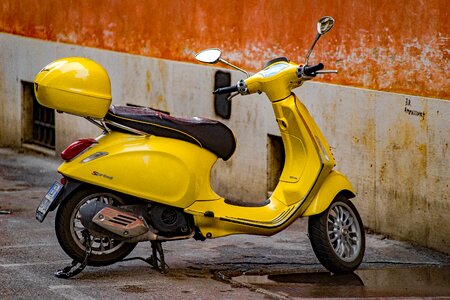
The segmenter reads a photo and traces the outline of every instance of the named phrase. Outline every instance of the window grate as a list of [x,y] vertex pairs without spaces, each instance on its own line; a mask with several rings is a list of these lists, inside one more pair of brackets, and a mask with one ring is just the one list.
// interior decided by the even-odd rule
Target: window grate
[[40,105],[37,100],[34,93],[33,83],[27,82],[22,82],[23,86],[24,106],[31,108],[29,109],[24,109],[24,113],[31,114],[32,118],[30,120],[29,116],[25,116],[29,125],[25,126],[27,132],[24,135],[24,141],[51,149],[55,150],[55,110]]

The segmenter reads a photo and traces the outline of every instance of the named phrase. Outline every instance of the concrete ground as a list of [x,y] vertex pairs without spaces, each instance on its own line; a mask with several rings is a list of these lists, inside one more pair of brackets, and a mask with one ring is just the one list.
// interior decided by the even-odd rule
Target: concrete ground
[[[81,274],[69,280],[59,279],[53,276],[54,271],[69,264],[71,260],[61,249],[54,234],[54,211],[42,224],[35,220],[35,209],[53,181],[60,177],[55,171],[59,163],[58,159],[43,156],[27,152],[0,148],[0,299],[7,299],[175,299],[257,299],[374,297],[430,297],[450,299],[450,256],[403,242],[391,240],[381,235],[366,234],[366,254],[360,269],[353,274],[345,276],[331,276],[319,263],[315,257],[306,234],[306,219],[300,219],[286,230],[272,237],[234,236],[203,242],[192,240],[163,243],[167,263],[170,267],[169,274],[163,275],[141,261],[122,262],[102,268],[87,267]],[[151,248],[149,243],[141,243],[129,256],[149,256]]]

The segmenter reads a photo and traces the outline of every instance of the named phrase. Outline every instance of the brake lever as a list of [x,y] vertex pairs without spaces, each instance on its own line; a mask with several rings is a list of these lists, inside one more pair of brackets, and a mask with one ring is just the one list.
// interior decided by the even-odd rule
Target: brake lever
[[227,101],[231,101],[232,99],[233,98],[241,93],[237,92],[232,94],[227,98]]
[[316,76],[318,74],[333,74],[331,73],[337,74],[338,72],[338,70],[320,70],[315,72]]

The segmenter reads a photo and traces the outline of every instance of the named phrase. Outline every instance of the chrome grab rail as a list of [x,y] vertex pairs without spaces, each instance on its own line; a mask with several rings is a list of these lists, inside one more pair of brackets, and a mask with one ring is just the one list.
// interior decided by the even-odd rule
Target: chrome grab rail
[[136,129],[108,120],[103,120],[105,119],[100,120],[96,120],[90,117],[85,117],[88,121],[105,131],[105,133],[110,133],[112,130],[106,125],[109,124],[113,126],[124,130],[130,132],[140,135],[146,136],[150,136],[151,134],[145,132],[140,130]]

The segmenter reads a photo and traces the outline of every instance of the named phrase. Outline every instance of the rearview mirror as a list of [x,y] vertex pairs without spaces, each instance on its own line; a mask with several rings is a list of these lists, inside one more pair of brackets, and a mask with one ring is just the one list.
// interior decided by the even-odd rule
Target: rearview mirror
[[214,64],[218,62],[221,62],[233,68],[242,72],[247,75],[248,78],[250,76],[248,72],[236,66],[221,58],[221,50],[217,48],[209,48],[211,49],[206,49],[196,54],[195,57],[198,61],[205,63]]
[[212,48],[210,49],[206,49],[196,54],[195,57],[200,62],[213,64],[218,62],[221,56],[221,50],[216,48]]
[[324,16],[319,20],[317,24],[317,28],[318,34],[322,35],[326,33],[332,29],[334,25],[334,21],[335,22],[333,18],[329,16]]
[[321,18],[320,18],[317,24],[317,34],[313,43],[306,56],[305,63],[306,66],[313,49],[320,37],[329,31],[333,28],[335,22],[333,18],[329,16],[325,16]]

